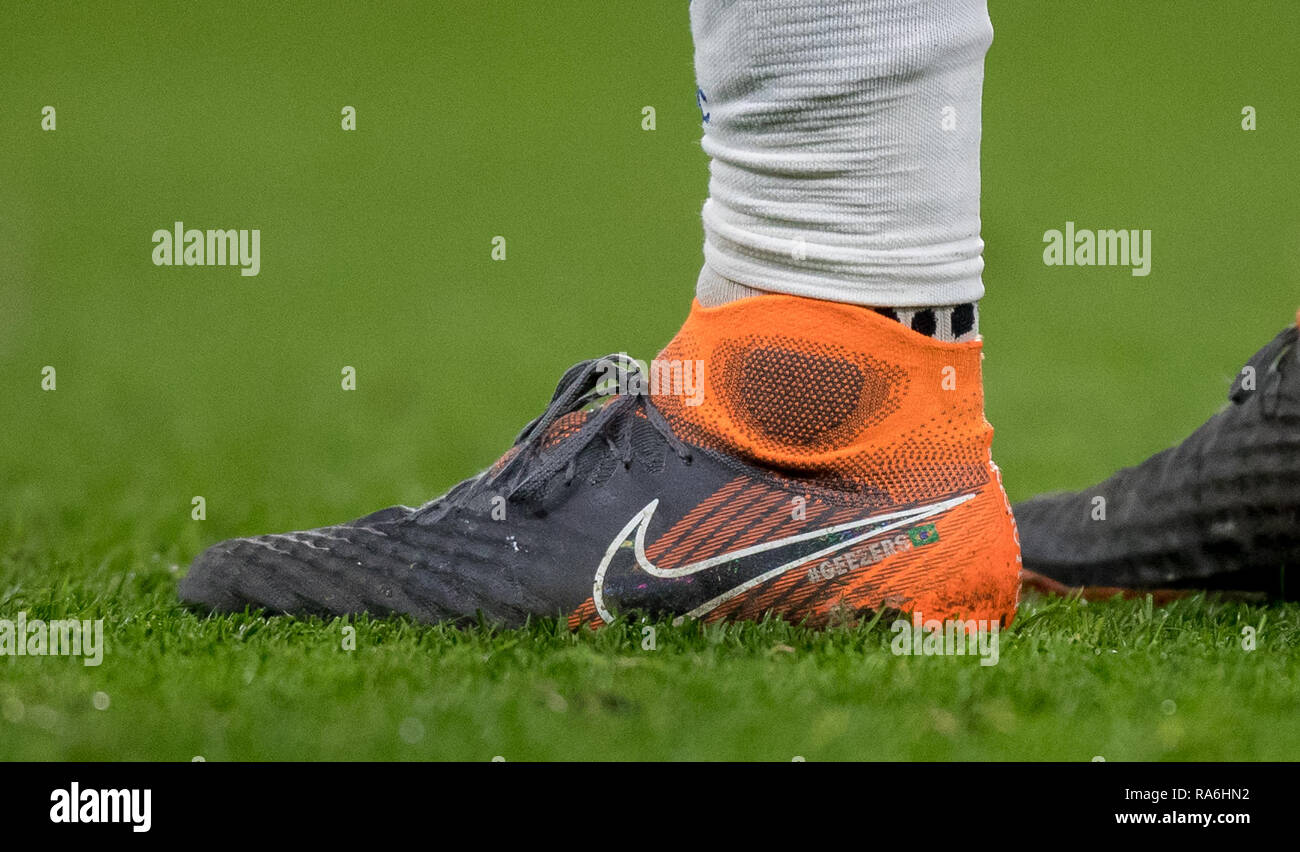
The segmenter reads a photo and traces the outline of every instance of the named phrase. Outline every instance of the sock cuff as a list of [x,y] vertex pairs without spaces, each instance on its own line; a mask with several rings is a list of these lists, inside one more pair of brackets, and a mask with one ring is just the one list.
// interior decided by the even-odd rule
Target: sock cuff
[[[966,342],[979,339],[979,313],[977,301],[964,301],[956,304],[915,306],[910,307],[867,305],[878,313],[928,337],[947,342]],[[703,307],[714,307],[738,300],[776,291],[748,286],[720,275],[706,264],[701,270],[696,287],[696,298]]]
[[978,313],[978,302],[965,302],[959,304],[909,308],[875,307],[876,312],[896,321],[917,332],[936,339],[949,342],[965,342],[979,337]]

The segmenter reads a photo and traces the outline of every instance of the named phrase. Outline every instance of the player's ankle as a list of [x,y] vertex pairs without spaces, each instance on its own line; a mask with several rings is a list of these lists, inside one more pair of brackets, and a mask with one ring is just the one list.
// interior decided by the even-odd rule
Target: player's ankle
[[[876,312],[928,337],[947,342],[966,342],[979,338],[979,315],[978,300],[952,304],[900,306],[883,304],[869,306]],[[781,291],[777,288],[768,289],[755,287],[726,278],[705,265],[702,269],[696,287],[696,299],[704,308],[717,307],[742,299]]]
[[974,484],[987,480],[991,431],[983,415],[980,342],[947,343],[923,337],[865,307],[777,294],[766,294],[710,308],[696,302],[683,328],[658,357],[661,363],[691,362],[696,368],[697,397],[658,396],[654,403],[685,439],[791,475],[848,484],[872,481],[899,499],[926,499],[937,485]]

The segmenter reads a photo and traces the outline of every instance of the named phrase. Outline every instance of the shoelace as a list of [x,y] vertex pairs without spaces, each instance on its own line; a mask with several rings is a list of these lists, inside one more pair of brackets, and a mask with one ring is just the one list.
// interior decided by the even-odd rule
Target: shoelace
[[[514,452],[503,466],[462,482],[446,494],[423,507],[421,511],[449,502],[457,502],[483,491],[496,490],[509,501],[537,501],[544,495],[552,480],[563,472],[565,486],[576,478],[579,454],[595,440],[603,440],[607,449],[628,469],[634,460],[632,418],[643,412],[644,418],[686,464],[692,461],[691,451],[675,434],[657,409],[647,404],[645,396],[635,393],[618,393],[618,388],[635,387],[642,372],[639,363],[625,355],[613,354],[601,358],[585,360],[569,368],[561,378],[545,411],[522,429],[513,444]],[[589,416],[578,433],[548,448],[544,447],[546,433],[560,417],[589,408]],[[601,384],[612,378],[613,390]]]

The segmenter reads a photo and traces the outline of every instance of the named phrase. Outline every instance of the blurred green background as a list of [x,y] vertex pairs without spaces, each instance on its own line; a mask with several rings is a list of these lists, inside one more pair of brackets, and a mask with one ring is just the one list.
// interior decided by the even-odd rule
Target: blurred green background
[[[685,318],[702,255],[699,213],[706,189],[686,2],[215,3],[4,3],[0,39],[0,409],[0,604],[77,591],[132,589],[169,600],[176,569],[218,538],[340,521],[392,503],[419,504],[488,464],[545,403],[556,379],[575,360],[617,350],[650,357]],[[1300,5],[1293,2],[992,2],[995,39],[988,59],[984,101],[983,202],[987,297],[982,305],[988,411],[997,433],[995,451],[1013,500],[1051,489],[1083,486],[1181,439],[1223,401],[1234,373],[1300,306],[1300,213],[1296,192],[1300,107]],[[1072,220],[1082,226],[1151,229],[1154,271],[1138,279],[1125,268],[1045,268],[1042,233]],[[179,220],[198,228],[261,228],[261,275],[242,278],[235,267],[154,267],[150,234]],[[57,367],[57,392],[40,391],[42,366]],[[57,107],[57,131],[40,130],[42,106]],[[207,521],[190,521],[192,496],[207,498]],[[507,237],[507,261],[490,260],[493,236]],[[339,389],[344,365],[357,368],[357,391]],[[357,131],[340,129],[342,106],[357,108]],[[1256,107],[1258,130],[1241,130],[1242,106]],[[657,130],[640,128],[645,105],[657,109]]]
[[[544,7],[511,3],[256,4],[10,4],[0,44],[0,299],[4,511],[41,523],[58,512],[187,517],[190,496],[204,494],[210,509],[204,540],[259,528],[311,526],[394,502],[419,503],[491,461],[542,404],[564,367],[583,357],[623,350],[648,357],[670,337],[686,312],[701,257],[698,212],[706,191],[686,4],[573,2]],[[1300,8],[1295,3],[992,3],[996,37],[987,62],[983,160],[988,410],[1012,498],[1090,482],[1181,438],[1222,401],[1232,374],[1300,305],[1300,205],[1296,205]],[[1081,226],[1152,229],[1153,274],[1136,279],[1124,268],[1044,267],[1041,235],[1071,219]],[[262,274],[243,278],[232,268],[152,266],[150,234],[179,219],[194,227],[262,229]],[[57,367],[58,392],[40,392],[40,367]],[[358,368],[357,392],[340,391],[342,366]],[[40,109],[57,107],[57,131],[40,131]],[[342,105],[357,107],[358,130],[340,129]],[[492,236],[507,237],[507,261],[490,260]],[[1258,130],[1241,130],[1242,105],[1258,109]],[[657,108],[657,130],[641,130],[642,106]]]

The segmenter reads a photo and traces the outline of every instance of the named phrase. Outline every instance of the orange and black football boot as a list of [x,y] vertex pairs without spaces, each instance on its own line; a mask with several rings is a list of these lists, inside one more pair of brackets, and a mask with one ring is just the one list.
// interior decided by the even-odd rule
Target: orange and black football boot
[[889,609],[922,613],[926,619],[1011,620],[1018,600],[1020,558],[1014,521],[990,452],[992,430],[984,418],[980,342],[941,343],[866,308],[783,295],[762,295],[715,307],[695,305],[680,332],[648,367],[619,355],[582,362],[564,374],[547,408],[492,467],[420,508],[394,507],[345,524],[302,532],[237,539],[216,544],[198,556],[179,590],[184,601],[220,611],[254,608],[291,613],[398,613],[426,621],[488,620],[510,627],[533,617],[564,617],[571,626],[598,625],[626,612],[705,619],[756,619],[768,614],[815,625]]
[[1042,590],[1096,598],[1152,594],[1159,601],[1202,590],[1297,600],[1300,596],[1300,579],[1286,574],[1300,565],[1300,332],[1291,324],[1258,351],[1237,374],[1227,404],[1181,443],[1082,491],[1038,496],[1014,507],[1024,546],[1025,585]]

